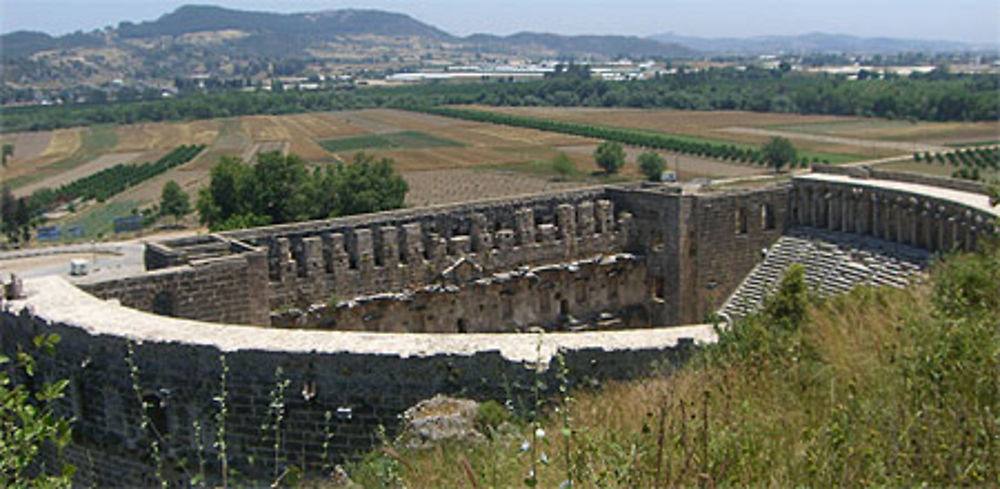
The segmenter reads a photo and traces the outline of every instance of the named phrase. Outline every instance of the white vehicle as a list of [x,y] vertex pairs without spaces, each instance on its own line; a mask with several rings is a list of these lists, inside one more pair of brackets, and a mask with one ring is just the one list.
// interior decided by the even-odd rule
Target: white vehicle
[[81,276],[89,274],[89,263],[87,260],[79,259],[73,259],[70,264],[70,275],[75,276]]

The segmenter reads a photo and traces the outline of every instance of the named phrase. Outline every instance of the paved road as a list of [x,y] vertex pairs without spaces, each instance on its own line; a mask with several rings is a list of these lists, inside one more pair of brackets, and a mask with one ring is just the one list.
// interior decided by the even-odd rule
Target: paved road
[[807,140],[835,144],[896,150],[910,153],[917,152],[938,152],[949,151],[954,149],[941,146],[915,142],[875,140],[845,137],[774,130],[758,128],[738,127],[719,128],[718,131],[739,134],[746,134],[768,136],[777,136],[792,139]]
[[90,268],[93,275],[125,274],[142,271],[144,245],[140,242],[116,242],[118,243],[79,244],[27,250],[0,252],[0,272],[5,276],[9,273],[13,272],[24,278],[28,278],[53,275],[69,276],[71,259],[84,259],[91,263]]

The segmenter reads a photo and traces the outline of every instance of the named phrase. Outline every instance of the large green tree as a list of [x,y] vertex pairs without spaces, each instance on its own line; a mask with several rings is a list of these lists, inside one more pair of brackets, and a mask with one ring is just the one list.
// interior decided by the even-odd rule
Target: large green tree
[[598,146],[593,154],[597,165],[604,170],[606,174],[610,175],[618,172],[625,162],[625,153],[621,144],[611,141],[605,141]]
[[175,180],[170,180],[164,186],[161,193],[160,212],[163,215],[174,216],[175,222],[192,211],[189,197]]
[[216,230],[247,227],[386,210],[402,207],[408,187],[405,180],[394,172],[392,160],[387,158],[377,159],[362,153],[356,154],[350,163],[316,168],[310,173],[302,159],[294,155],[284,156],[274,153],[260,155],[257,164],[251,166],[237,158],[224,158],[213,168],[209,185],[200,190],[197,207],[201,221]]
[[761,147],[761,153],[768,165],[774,168],[776,173],[783,167],[797,158],[797,150],[788,138],[778,137],[773,137]]
[[638,158],[638,162],[640,170],[649,181],[660,181],[662,174],[666,168],[666,161],[660,154],[654,151],[648,151],[641,154]]

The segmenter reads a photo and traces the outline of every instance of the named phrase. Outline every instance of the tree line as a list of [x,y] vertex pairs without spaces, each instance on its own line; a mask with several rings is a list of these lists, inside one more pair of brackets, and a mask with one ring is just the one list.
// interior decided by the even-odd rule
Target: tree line
[[983,172],[990,171],[995,172],[1000,171],[1000,147],[980,147],[976,148],[968,148],[945,152],[934,152],[914,153],[913,158],[915,162],[947,164],[958,168],[951,173],[953,178],[973,180],[983,180]]
[[386,158],[377,159],[365,153],[357,153],[351,162],[308,169],[303,159],[293,154],[284,156],[276,152],[258,154],[258,163],[251,165],[236,157],[222,157],[219,163],[212,168],[209,184],[200,190],[196,207],[201,221],[213,230],[224,230],[325,218],[395,209],[403,207],[408,186],[405,180],[394,171],[392,159]]
[[253,92],[231,92],[203,94],[157,100],[107,104],[77,104],[49,107],[32,106],[5,108],[2,132],[50,129],[104,123],[124,124],[140,122],[214,118],[260,114],[276,114],[383,107],[411,107],[456,104],[477,104],[499,106],[564,106],[666,108],[696,110],[736,110],[862,116],[935,121],[975,120],[995,120],[1000,118],[1000,78],[989,74],[953,74],[940,70],[927,74],[852,81],[843,76],[824,74],[787,73],[780,70],[719,68],[665,75],[649,80],[614,82],[576,77],[554,77],[534,82],[438,83],[397,87],[343,88],[320,91]]

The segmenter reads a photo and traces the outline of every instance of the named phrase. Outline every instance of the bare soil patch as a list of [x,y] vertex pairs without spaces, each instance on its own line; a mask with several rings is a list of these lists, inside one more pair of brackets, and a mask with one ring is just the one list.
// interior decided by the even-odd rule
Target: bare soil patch
[[405,204],[415,207],[512,196],[583,187],[591,185],[585,182],[559,182],[545,179],[528,177],[520,174],[484,170],[453,169],[443,170],[408,172],[403,174],[410,187]]

